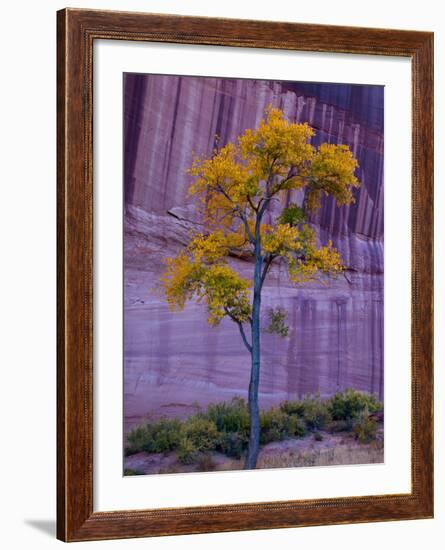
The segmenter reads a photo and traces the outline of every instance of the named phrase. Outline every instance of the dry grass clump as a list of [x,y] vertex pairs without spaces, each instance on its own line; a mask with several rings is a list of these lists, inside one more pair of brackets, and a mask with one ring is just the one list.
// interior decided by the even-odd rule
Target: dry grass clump
[[383,463],[383,444],[380,440],[368,445],[358,445],[353,443],[349,444],[340,445],[327,449],[308,451],[296,451],[288,450],[276,453],[265,454],[259,457],[257,468],[287,468],[300,467],[341,465]]

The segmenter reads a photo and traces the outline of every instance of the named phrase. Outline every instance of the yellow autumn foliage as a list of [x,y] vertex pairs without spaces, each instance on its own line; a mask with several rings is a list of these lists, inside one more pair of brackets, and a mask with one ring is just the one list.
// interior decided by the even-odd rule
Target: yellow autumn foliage
[[[252,313],[250,281],[240,276],[228,263],[229,255],[250,254],[257,264],[265,265],[262,282],[272,262],[279,259],[287,264],[290,279],[297,285],[325,275],[336,275],[344,270],[339,253],[329,240],[327,246],[318,246],[315,230],[308,223],[308,215],[318,208],[324,195],[332,196],[340,206],[354,202],[353,189],[361,185],[355,174],[358,163],[347,146],[324,143],[315,148],[310,142],[315,133],[309,125],[289,122],[280,109],[269,107],[256,129],[248,129],[235,141],[215,150],[210,158],[195,158],[188,173],[194,178],[188,193],[199,198],[203,214],[205,232],[194,235],[188,246],[175,257],[167,259],[162,280],[169,308],[182,309],[188,299],[206,302],[210,324],[216,324],[226,315],[239,324],[249,320]],[[265,224],[262,217],[281,192],[300,189],[305,193],[302,207],[292,204],[287,216],[275,218]]]
[[354,198],[352,192],[352,188],[357,187],[361,184],[354,173],[358,163],[347,146],[323,143],[319,147],[313,159],[311,169],[311,182],[309,185],[307,196],[307,205],[309,210],[312,211],[320,207],[321,194],[333,196],[339,206],[349,204],[354,202]]
[[301,250],[302,246],[302,242],[300,240],[300,230],[296,227],[292,227],[288,224],[278,224],[274,227],[269,227],[262,240],[262,247],[265,252],[275,255],[283,255],[287,252]]
[[337,275],[344,270],[339,253],[332,245],[330,240],[327,246],[323,246],[318,248],[311,246],[307,248],[305,257],[300,258],[288,257],[288,269],[290,278],[295,284],[304,283],[317,278],[319,273],[332,276]]
[[166,296],[167,302],[171,310],[183,309],[186,301],[196,297],[198,302],[205,301],[209,312],[209,324],[217,324],[226,314],[239,322],[245,322],[249,317],[251,311],[249,289],[251,282],[243,278],[227,264],[226,257],[228,250],[228,246],[224,236],[220,231],[206,236],[201,234],[194,237],[186,249],[173,258],[167,258],[166,263],[166,270],[161,278]]

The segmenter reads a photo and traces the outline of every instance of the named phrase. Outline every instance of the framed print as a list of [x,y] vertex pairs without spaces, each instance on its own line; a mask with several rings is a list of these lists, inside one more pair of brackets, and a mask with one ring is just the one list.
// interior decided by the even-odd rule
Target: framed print
[[433,517],[432,365],[433,117],[433,33],[69,9],[58,11],[58,538],[65,541],[105,539]]

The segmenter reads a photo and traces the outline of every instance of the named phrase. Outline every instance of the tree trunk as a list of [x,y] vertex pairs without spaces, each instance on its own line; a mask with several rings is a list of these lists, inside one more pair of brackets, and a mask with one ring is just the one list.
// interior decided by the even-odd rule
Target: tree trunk
[[259,452],[260,434],[260,420],[258,398],[260,367],[260,320],[261,298],[261,282],[262,258],[260,254],[256,254],[254,282],[254,292],[252,308],[252,333],[251,366],[251,373],[249,386],[248,403],[250,419],[250,429],[248,450],[244,466],[244,469],[255,469]]

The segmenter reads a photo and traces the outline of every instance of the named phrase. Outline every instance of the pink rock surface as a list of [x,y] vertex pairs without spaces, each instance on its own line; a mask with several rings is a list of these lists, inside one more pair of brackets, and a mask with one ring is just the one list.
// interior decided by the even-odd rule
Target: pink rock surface
[[[371,392],[383,397],[383,95],[379,86],[328,85],[244,80],[159,76],[125,75],[125,208],[124,261],[125,277],[124,398],[125,423],[126,429],[146,414],[182,416],[194,411],[197,402],[202,406],[238,395],[246,397],[250,368],[249,357],[232,322],[224,319],[218,328],[208,326],[205,306],[190,302],[180,313],[169,312],[159,288],[159,279],[165,258],[174,255],[187,243],[189,230],[198,227],[199,219],[194,203],[186,194],[191,178],[186,174],[194,153],[210,156],[218,133],[222,144],[234,139],[247,127],[256,127],[268,103],[282,108],[290,119],[311,124],[317,132],[313,144],[325,141],[348,144],[360,162],[358,174],[362,182],[355,205],[338,208],[329,198],[312,220],[322,242],[332,239],[347,267],[345,275],[325,286],[313,283],[298,288],[290,284],[284,266],[274,267],[264,289],[263,310],[266,321],[267,308],[279,306],[287,311],[290,324],[289,337],[284,339],[266,333],[262,334],[262,365],[260,389],[260,406],[264,407],[298,395],[319,391],[325,396],[348,386]],[[232,263],[245,275],[253,268],[247,260],[231,259]],[[301,202],[301,193],[289,192],[282,203]]]

